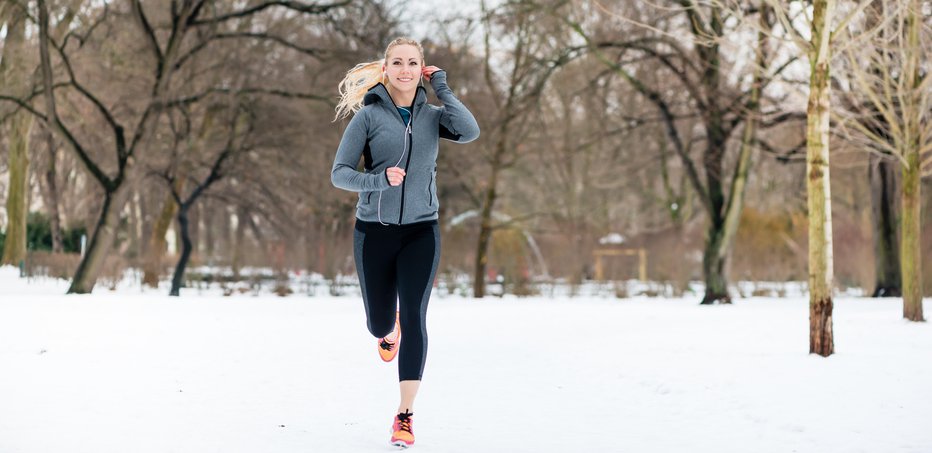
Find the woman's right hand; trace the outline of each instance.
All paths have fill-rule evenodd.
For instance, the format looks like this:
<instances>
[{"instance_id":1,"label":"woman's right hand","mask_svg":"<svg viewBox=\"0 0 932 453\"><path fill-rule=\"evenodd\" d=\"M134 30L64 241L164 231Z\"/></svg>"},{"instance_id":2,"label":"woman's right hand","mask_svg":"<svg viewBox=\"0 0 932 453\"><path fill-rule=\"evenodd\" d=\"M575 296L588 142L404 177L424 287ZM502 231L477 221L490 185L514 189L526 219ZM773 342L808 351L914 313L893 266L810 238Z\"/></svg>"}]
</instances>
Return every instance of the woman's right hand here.
<instances>
[{"instance_id":1,"label":"woman's right hand","mask_svg":"<svg viewBox=\"0 0 932 453\"><path fill-rule=\"evenodd\" d=\"M390 186L396 186L400 185L403 181L404 177L406 173L402 168L398 167L391 167L386 170L386 175L389 182Z\"/></svg>"}]
</instances>

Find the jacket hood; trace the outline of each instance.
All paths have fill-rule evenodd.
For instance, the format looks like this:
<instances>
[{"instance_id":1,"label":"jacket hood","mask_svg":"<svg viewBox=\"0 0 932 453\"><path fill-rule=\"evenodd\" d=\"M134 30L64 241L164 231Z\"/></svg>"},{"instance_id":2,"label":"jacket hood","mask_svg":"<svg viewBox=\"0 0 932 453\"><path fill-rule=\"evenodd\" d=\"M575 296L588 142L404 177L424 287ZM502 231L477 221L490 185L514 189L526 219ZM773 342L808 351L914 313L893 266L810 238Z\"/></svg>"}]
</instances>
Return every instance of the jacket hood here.
<instances>
[{"instance_id":1,"label":"jacket hood","mask_svg":"<svg viewBox=\"0 0 932 453\"><path fill-rule=\"evenodd\" d=\"M368 90L363 100L363 105L369 105L375 103L382 103L387 106L391 107L396 105L390 96L386 86L381 83L375 84L375 86ZM427 99L426 91L423 86L418 86L416 92L413 104L416 106L426 103Z\"/></svg>"}]
</instances>

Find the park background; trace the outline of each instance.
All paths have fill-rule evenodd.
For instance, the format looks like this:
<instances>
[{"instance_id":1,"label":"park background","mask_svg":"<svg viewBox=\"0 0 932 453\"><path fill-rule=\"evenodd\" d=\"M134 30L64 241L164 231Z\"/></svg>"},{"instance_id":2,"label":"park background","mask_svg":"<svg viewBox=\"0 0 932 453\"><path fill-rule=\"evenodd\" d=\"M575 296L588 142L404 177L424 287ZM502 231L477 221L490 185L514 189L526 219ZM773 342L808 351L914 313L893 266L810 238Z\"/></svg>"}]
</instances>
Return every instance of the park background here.
<instances>
[{"instance_id":1,"label":"park background","mask_svg":"<svg viewBox=\"0 0 932 453\"><path fill-rule=\"evenodd\" d=\"M119 418L127 403L159 402L166 382L184 375L208 387L225 361L183 361L167 371L150 368L208 336L215 351L239 346L222 338L291 327L282 338L262 340L221 375L244 377L270 348L291 359L314 358L289 379L343 366L365 339L351 249L356 196L330 185L332 158L347 121L334 121L338 82L354 64L379 59L391 38L408 35L422 42L428 63L446 69L451 88L476 116L483 134L471 144L441 143L437 174L443 249L431 311L446 334L469 338L470 350L440 335L440 357L456 354L528 384L525 392L503 393L486 381L476 388L519 405L507 415L550 414L521 422L520 436L498 432L488 451L540 451L584 445L602 451L668 451L695 444L717 451L746 451L690 430L664 439L661 427L698 419L714 434L714 420L747 423L747 441L759 451L928 451L928 373L929 329L923 321L923 295L932 295L932 76L932 2L919 0L613 1L508 0L448 3L427 1L0 0L0 198L6 202L0 213L2 357L15 371L0 379L6 409L0 409L0 446L14 452L76 447L76 451L125 451L99 442L109 421L149 439L159 416L192 407L217 415L254 380L236 380L216 395L133 418ZM299 451L322 434L318 427L379 425L362 414L342 414L336 426L289 399L302 431L269 451ZM432 426L436 451L485 451L454 428L466 419L440 419ZM694 412L649 413L624 436L612 430L640 415L599 404L635 402L634 408L654 408L670 392ZM559 433L561 416L572 417L571 399L560 399L560 416L540 400L566 383L588 409L568 433ZM153 386L119 392L111 376L124 358L143 349L130 378L149 377ZM780 374L758 372L778 368L820 385L858 378L821 396L793 391ZM292 317L334 338L359 330L331 353L315 356L313 330L279 322ZM199 437L190 425L171 425L181 441L151 450L205 451L219 444L183 444ZM62 379L73 372L110 401L98 408ZM236 420L245 452L262 437L247 416ZM367 441L341 450L339 441L356 433L330 430L325 437L335 451L367 451ZM525 360L485 363L501 344L513 345ZM451 364L437 367L446 384L475 385ZM353 362L331 383L339 389L370 367ZM641 400L624 392L629 378L654 390ZM62 444L42 447L48 428L69 432ZM700 382L749 380L746 387L692 385L697 372ZM521 445L532 432L532 421L555 436ZM425 404L435 414L456 401L435 396ZM114 353L106 343L148 331ZM778 388L766 402L746 399L765 388ZM613 343L640 360L616 361ZM68 425L79 418L90 424L92 436ZM557 372L563 383L535 381L541 374ZM832 409L792 423L813 406ZM47 415L62 401L68 408L60 418ZM162 329L183 317L188 330ZM178 332L167 350L150 349ZM754 373L734 364L751 356ZM554 341L553 356L533 348ZM494 403L462 410L503 410ZM586 377L560 370L573 363ZM295 380L287 388L301 394L303 381ZM363 412L382 410L366 399Z\"/></svg>"}]
</instances>

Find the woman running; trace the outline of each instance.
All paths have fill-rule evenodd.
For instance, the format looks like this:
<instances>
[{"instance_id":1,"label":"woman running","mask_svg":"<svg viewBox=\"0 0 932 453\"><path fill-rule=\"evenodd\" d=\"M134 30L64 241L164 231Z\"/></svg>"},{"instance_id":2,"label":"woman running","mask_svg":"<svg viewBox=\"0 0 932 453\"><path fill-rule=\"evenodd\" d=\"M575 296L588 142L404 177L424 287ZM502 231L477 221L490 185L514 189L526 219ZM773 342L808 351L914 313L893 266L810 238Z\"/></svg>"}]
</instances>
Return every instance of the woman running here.
<instances>
[{"instance_id":1,"label":"woman running","mask_svg":"<svg viewBox=\"0 0 932 453\"><path fill-rule=\"evenodd\" d=\"M479 137L479 127L474 117L447 86L445 70L425 65L422 47L417 41L398 37L387 46L383 60L360 64L350 70L340 84L341 99L336 109L337 119L344 118L355 112L341 140L332 169L331 181L335 187L359 193L354 234L354 257L363 297L369 332L377 338L377 351L387 363L399 355L400 404L393 422L391 444L405 448L414 444L412 424L413 405L424 369L427 349L426 311L440 256L436 163L439 138L461 143L469 142ZM443 106L427 104L426 91L421 84L426 77ZM364 162L364 171L357 170L361 156Z\"/></svg>"}]
</instances>

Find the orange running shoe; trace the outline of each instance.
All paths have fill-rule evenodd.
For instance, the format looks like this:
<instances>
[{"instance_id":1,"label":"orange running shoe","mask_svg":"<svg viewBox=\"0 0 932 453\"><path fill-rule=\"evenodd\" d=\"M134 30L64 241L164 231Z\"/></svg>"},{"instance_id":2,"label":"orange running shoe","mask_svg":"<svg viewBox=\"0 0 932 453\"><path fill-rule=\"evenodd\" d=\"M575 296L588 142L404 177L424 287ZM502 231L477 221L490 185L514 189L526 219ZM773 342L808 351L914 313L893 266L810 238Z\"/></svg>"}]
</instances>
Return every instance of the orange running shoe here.
<instances>
[{"instance_id":1,"label":"orange running shoe","mask_svg":"<svg viewBox=\"0 0 932 453\"><path fill-rule=\"evenodd\" d=\"M413 413L407 412L397 414L394 420L392 428L393 432L391 439L392 445L403 448L407 448L413 446L415 438L414 437L412 423L413 425Z\"/></svg>"},{"instance_id":2,"label":"orange running shoe","mask_svg":"<svg viewBox=\"0 0 932 453\"><path fill-rule=\"evenodd\" d=\"M381 358L385 362L391 362L396 357L399 347L398 347L401 338L400 317L399 313L396 311L396 321L394 329L389 335L377 340L378 352Z\"/></svg>"}]
</instances>

